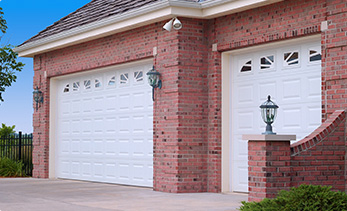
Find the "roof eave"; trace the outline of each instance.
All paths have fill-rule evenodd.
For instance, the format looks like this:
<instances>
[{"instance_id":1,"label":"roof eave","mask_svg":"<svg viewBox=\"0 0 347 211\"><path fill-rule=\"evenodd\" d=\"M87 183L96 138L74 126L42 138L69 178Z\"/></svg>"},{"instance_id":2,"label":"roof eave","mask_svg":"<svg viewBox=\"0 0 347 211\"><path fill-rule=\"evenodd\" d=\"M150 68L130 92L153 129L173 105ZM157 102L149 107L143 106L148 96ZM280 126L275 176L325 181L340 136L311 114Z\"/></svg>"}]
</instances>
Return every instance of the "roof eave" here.
<instances>
[{"instance_id":1,"label":"roof eave","mask_svg":"<svg viewBox=\"0 0 347 211\"><path fill-rule=\"evenodd\" d=\"M209 19L218 17L273 3L284 0L209 0L201 3L189 2L185 2L177 0L165 0L136 9L123 14L118 15L68 30L39 40L27 43L14 49L21 57L33 57L36 55L77 44L125 31L168 19L176 16L183 17L206 19Z\"/></svg>"}]
</instances>

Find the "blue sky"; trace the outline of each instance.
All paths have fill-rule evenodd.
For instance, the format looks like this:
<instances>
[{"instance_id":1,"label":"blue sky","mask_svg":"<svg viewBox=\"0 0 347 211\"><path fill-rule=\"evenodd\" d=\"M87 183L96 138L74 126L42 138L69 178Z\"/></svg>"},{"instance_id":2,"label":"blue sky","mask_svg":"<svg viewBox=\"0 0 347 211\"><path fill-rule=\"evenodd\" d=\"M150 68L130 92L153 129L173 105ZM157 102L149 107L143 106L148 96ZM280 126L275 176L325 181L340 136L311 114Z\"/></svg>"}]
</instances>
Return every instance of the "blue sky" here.
<instances>
[{"instance_id":1,"label":"blue sky","mask_svg":"<svg viewBox=\"0 0 347 211\"><path fill-rule=\"evenodd\" d=\"M6 34L2 37L1 42L2 46L6 44L18 45L35 35L39 32L60 19L91 1L92 0L1 0L0 5L3 8L4 16L7 22L8 29ZM16 82L10 87L6 89L5 93L3 94L4 102L0 102L0 123L4 123L7 125L16 125L16 131L22 131L28 133L32 132L32 121L33 107L32 98L33 66L33 62L32 58L19 58L20 61L26 64L22 72L17 74L18 77Z\"/></svg>"}]
</instances>

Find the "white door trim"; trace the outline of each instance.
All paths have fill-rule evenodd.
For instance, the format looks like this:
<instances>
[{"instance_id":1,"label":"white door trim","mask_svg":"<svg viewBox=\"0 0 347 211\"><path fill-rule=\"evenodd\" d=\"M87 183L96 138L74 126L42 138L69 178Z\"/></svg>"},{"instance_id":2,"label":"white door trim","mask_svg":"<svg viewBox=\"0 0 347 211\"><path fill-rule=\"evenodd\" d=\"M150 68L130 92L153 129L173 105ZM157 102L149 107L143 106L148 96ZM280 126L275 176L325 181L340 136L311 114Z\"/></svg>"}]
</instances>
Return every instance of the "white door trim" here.
<instances>
[{"instance_id":1,"label":"white door trim","mask_svg":"<svg viewBox=\"0 0 347 211\"><path fill-rule=\"evenodd\" d=\"M222 171L221 181L222 185L222 192L224 193L231 192L230 185L231 168L231 164L230 155L231 157L230 147L231 127L231 122L230 115L232 102L231 95L230 91L232 87L231 70L231 56L248 52L256 51L262 48L266 45L266 47L270 47L278 45L283 45L295 43L302 43L306 41L316 41L321 39L321 34L310 36L294 39L290 39L285 41L275 42L261 45L223 52L221 56L222 62L221 60L222 88L222 125L222 159L221 163Z\"/></svg>"}]
</instances>

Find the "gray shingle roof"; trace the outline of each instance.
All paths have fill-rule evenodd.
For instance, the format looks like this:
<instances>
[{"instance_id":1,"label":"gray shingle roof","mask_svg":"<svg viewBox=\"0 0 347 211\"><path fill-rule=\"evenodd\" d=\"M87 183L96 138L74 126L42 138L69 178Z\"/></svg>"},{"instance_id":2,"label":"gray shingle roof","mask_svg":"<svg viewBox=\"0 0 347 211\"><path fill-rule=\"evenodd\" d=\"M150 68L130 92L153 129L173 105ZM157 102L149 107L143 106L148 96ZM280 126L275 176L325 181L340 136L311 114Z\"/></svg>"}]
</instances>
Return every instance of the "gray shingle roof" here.
<instances>
[{"instance_id":1,"label":"gray shingle roof","mask_svg":"<svg viewBox=\"0 0 347 211\"><path fill-rule=\"evenodd\" d=\"M134 9L140 8L143 6L163 0L92 0L91 2L82 7L49 26L48 27L20 45L21 46L25 44L39 40L59 33L65 31L84 25L101 20L102 19L116 15L120 15ZM179 1L194 2L202 2L205 0L181 0Z\"/></svg>"},{"instance_id":2,"label":"gray shingle roof","mask_svg":"<svg viewBox=\"0 0 347 211\"><path fill-rule=\"evenodd\" d=\"M30 42L36 41L43 38L48 37L73 28L94 22L114 15L118 15L124 13L133 9L139 8L145 5L153 3L162 0L92 0L92 1L79 9L56 22L28 40L21 44L20 46Z\"/></svg>"}]
</instances>

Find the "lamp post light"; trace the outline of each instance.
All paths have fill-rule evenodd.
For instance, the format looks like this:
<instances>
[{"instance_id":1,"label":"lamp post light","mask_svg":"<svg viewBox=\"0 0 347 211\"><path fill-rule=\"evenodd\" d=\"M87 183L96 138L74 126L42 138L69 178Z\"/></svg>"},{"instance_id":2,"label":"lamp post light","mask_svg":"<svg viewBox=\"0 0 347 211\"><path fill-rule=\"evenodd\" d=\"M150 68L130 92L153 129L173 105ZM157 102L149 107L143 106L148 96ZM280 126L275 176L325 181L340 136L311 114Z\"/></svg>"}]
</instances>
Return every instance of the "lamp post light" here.
<instances>
[{"instance_id":1,"label":"lamp post light","mask_svg":"<svg viewBox=\"0 0 347 211\"><path fill-rule=\"evenodd\" d=\"M271 102L271 97L269 94L268 99L268 100L263 103L260 107L261 109L261 113L263 121L267 124L266 129L267 130L263 133L261 134L271 134L275 135L274 131L273 133L271 124L273 123L275 119L277 114L277 109L280 107L277 105L272 101Z\"/></svg>"},{"instance_id":2,"label":"lamp post light","mask_svg":"<svg viewBox=\"0 0 347 211\"><path fill-rule=\"evenodd\" d=\"M161 89L162 85L162 81L160 79L160 74L159 72L155 70L154 65L151 70L145 74L148 76L148 82L151 87L152 85L152 99L154 102L154 89L157 88Z\"/></svg>"},{"instance_id":3,"label":"lamp post light","mask_svg":"<svg viewBox=\"0 0 347 211\"><path fill-rule=\"evenodd\" d=\"M39 103L43 103L43 95L42 91L40 91L38 87L36 87L33 92L33 98L36 103L36 112L38 109L38 105Z\"/></svg>"}]
</instances>

